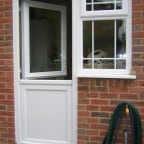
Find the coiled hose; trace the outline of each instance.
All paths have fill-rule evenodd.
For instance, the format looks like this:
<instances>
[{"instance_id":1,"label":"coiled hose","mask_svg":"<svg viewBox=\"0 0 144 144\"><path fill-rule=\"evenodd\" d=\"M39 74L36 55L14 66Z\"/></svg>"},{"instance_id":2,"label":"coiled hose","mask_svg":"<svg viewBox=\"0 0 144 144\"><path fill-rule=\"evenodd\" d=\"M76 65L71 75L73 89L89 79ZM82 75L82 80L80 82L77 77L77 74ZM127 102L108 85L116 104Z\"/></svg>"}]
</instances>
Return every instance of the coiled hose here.
<instances>
[{"instance_id":1,"label":"coiled hose","mask_svg":"<svg viewBox=\"0 0 144 144\"><path fill-rule=\"evenodd\" d=\"M125 111L126 107L127 107L129 111L129 115L130 117L132 130L133 138L133 144L142 144L142 127L140 117L137 109L131 104L127 102L123 102L119 104L114 111L111 119L109 127L104 140L103 143L104 144L116 144L117 136L117 134L119 130L121 122L122 116ZM114 135L115 132L115 137Z\"/></svg>"}]
</instances>

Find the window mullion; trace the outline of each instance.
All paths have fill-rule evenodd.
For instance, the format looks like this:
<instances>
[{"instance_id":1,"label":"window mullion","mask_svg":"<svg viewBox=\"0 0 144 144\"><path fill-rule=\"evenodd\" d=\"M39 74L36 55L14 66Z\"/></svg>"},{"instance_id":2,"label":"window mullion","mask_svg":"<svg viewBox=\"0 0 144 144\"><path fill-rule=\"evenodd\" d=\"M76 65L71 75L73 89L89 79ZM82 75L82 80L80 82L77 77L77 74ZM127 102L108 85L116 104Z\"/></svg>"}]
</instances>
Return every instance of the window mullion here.
<instances>
[{"instance_id":1,"label":"window mullion","mask_svg":"<svg viewBox=\"0 0 144 144\"><path fill-rule=\"evenodd\" d=\"M94 0L92 0L92 11L94 11Z\"/></svg>"},{"instance_id":2,"label":"window mullion","mask_svg":"<svg viewBox=\"0 0 144 144\"><path fill-rule=\"evenodd\" d=\"M114 0L114 10L116 10L116 0Z\"/></svg>"},{"instance_id":3,"label":"window mullion","mask_svg":"<svg viewBox=\"0 0 144 144\"><path fill-rule=\"evenodd\" d=\"M94 21L92 21L92 68L94 68Z\"/></svg>"},{"instance_id":4,"label":"window mullion","mask_svg":"<svg viewBox=\"0 0 144 144\"><path fill-rule=\"evenodd\" d=\"M116 69L116 59L117 59L116 54L117 52L116 45L117 41L116 43L117 39L117 33L116 24L116 20L114 20L114 69Z\"/></svg>"}]
</instances>

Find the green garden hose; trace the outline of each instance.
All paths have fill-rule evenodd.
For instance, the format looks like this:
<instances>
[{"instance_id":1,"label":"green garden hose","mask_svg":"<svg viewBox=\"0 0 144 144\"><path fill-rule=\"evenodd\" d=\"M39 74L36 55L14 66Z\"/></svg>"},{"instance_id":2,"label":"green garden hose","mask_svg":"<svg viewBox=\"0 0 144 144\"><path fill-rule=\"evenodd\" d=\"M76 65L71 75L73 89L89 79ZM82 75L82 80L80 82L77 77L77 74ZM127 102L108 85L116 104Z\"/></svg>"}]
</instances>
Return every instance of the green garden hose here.
<instances>
[{"instance_id":1,"label":"green garden hose","mask_svg":"<svg viewBox=\"0 0 144 144\"><path fill-rule=\"evenodd\" d=\"M109 127L104 140L103 143L104 144L116 144L117 138L117 134L119 130L122 118L122 115L125 113L126 107L128 110L131 122L132 131L133 137L133 144L142 144L142 127L140 117L138 112L136 108L131 104L127 102L123 102L119 104L114 111L111 119ZM114 135L115 133L115 137Z\"/></svg>"}]
</instances>

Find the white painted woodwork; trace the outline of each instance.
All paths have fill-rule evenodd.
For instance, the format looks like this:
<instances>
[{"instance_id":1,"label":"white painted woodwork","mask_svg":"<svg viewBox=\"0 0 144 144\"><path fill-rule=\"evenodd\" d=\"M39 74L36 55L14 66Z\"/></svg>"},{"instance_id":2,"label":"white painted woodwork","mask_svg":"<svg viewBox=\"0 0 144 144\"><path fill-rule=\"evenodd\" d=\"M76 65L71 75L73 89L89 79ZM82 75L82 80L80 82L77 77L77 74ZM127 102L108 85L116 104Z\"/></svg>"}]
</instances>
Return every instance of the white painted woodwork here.
<instances>
[{"instance_id":1,"label":"white painted woodwork","mask_svg":"<svg viewBox=\"0 0 144 144\"><path fill-rule=\"evenodd\" d=\"M21 143L24 144L29 144L29 143L33 144L37 143L38 144L70 144L71 142L71 130L72 125L71 121L72 117L71 112L72 114L72 106L71 81L65 81L67 82L61 81L57 81L50 83L41 82L35 83L35 81L29 82L21 81L20 86L20 102L21 108L20 106L21 112Z\"/></svg>"},{"instance_id":2,"label":"white painted woodwork","mask_svg":"<svg viewBox=\"0 0 144 144\"><path fill-rule=\"evenodd\" d=\"M21 13L21 25L22 31L21 29L22 35L21 33L22 43L22 73L23 79L30 79L43 77L50 77L61 76L65 76L67 72L66 71L67 64L66 63L66 18L66 7L64 6L51 4L34 1L22 0ZM35 39L35 43L34 48L36 49L34 55L33 53L33 57L39 57L39 58L43 56L42 61L40 58L39 62L35 61L38 63L33 65L35 66L33 68L38 72L30 72L30 27L30 18L29 14L30 10L28 9L31 7L38 8L40 9L57 11L57 12L61 13L61 38L61 44L60 48L61 54L61 69L51 71L48 67L48 70L39 72L36 70L39 70L44 64L45 66L48 61L48 55L45 54L48 49L49 46L48 41L48 30L50 33L50 29L45 24L40 21L36 24L38 25L32 28L34 28L39 29L36 27L40 27L42 28L36 31L38 32L34 32L38 40L39 38L39 42L37 42L36 38L32 39L33 42ZM40 53L39 51L40 45L43 47ZM38 35L39 33L39 37Z\"/></svg>"}]
</instances>

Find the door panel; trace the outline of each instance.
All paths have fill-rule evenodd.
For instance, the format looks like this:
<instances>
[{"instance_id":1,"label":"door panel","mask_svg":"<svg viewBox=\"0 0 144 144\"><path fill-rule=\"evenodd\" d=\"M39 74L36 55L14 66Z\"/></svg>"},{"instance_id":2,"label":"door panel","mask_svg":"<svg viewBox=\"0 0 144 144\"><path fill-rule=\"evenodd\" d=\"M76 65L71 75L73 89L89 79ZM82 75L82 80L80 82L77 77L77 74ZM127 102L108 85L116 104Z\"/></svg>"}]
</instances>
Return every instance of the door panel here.
<instances>
[{"instance_id":1,"label":"door panel","mask_svg":"<svg viewBox=\"0 0 144 144\"><path fill-rule=\"evenodd\" d=\"M71 108L72 104L71 89L71 81L62 81L44 82L28 81L21 81L20 88L21 93L20 97L21 105L21 128L22 126L21 133L21 143L25 143L25 144L29 143L33 144L34 143L41 144L39 143L56 144L54 143L61 144L70 144L71 142L71 118Z\"/></svg>"}]
</instances>

